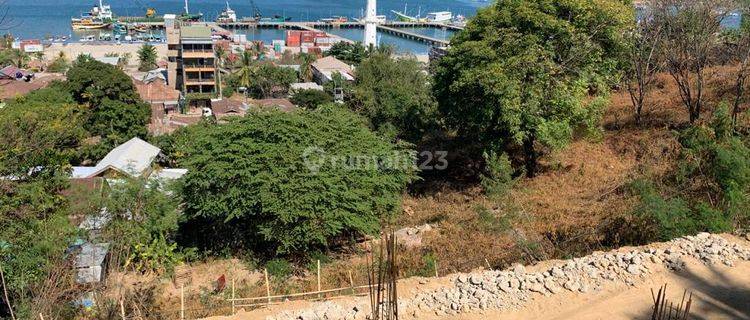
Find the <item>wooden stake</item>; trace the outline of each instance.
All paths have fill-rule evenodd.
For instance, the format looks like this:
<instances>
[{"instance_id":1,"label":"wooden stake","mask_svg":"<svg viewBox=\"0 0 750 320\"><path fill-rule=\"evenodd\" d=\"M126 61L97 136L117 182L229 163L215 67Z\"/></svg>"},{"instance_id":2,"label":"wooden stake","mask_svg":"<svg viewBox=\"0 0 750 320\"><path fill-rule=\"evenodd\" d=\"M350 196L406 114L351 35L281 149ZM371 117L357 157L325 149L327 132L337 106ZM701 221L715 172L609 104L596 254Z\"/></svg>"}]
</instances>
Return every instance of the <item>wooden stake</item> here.
<instances>
[{"instance_id":1,"label":"wooden stake","mask_svg":"<svg viewBox=\"0 0 750 320\"><path fill-rule=\"evenodd\" d=\"M124 307L124 304L123 299L120 299L120 307L121 317L123 320L127 319L126 318Z\"/></svg>"},{"instance_id":2,"label":"wooden stake","mask_svg":"<svg viewBox=\"0 0 750 320\"><path fill-rule=\"evenodd\" d=\"M264 274L266 287L267 297L267 301L270 306L271 301L270 288L270 286L269 279L267 269L264 269Z\"/></svg>"},{"instance_id":3,"label":"wooden stake","mask_svg":"<svg viewBox=\"0 0 750 320\"><path fill-rule=\"evenodd\" d=\"M235 281L233 277L232 282L232 289L231 293L232 297L232 315L234 315L236 311L235 306Z\"/></svg>"},{"instance_id":4,"label":"wooden stake","mask_svg":"<svg viewBox=\"0 0 750 320\"><path fill-rule=\"evenodd\" d=\"M317 260L317 291L321 291L321 273L320 260ZM322 294L319 293L317 297L322 298Z\"/></svg>"},{"instance_id":5,"label":"wooden stake","mask_svg":"<svg viewBox=\"0 0 750 320\"><path fill-rule=\"evenodd\" d=\"M42 314L43 313L39 313L39 316L41 320L45 320Z\"/></svg>"},{"instance_id":6,"label":"wooden stake","mask_svg":"<svg viewBox=\"0 0 750 320\"><path fill-rule=\"evenodd\" d=\"M184 284L181 284L181 290L180 309L180 319L183 320L185 319L184 310L185 312L184 305Z\"/></svg>"},{"instance_id":7,"label":"wooden stake","mask_svg":"<svg viewBox=\"0 0 750 320\"><path fill-rule=\"evenodd\" d=\"M434 265L435 276L436 278L439 277L438 270L438 263L436 259Z\"/></svg>"},{"instance_id":8,"label":"wooden stake","mask_svg":"<svg viewBox=\"0 0 750 320\"><path fill-rule=\"evenodd\" d=\"M491 266L488 260L489 259L484 258L486 259L484 259L487 265L488 269L488 270L493 271Z\"/></svg>"},{"instance_id":9,"label":"wooden stake","mask_svg":"<svg viewBox=\"0 0 750 320\"><path fill-rule=\"evenodd\" d=\"M351 269L350 271L349 269L348 273L350 284L352 296L353 295L355 294L354 285Z\"/></svg>"}]
</instances>

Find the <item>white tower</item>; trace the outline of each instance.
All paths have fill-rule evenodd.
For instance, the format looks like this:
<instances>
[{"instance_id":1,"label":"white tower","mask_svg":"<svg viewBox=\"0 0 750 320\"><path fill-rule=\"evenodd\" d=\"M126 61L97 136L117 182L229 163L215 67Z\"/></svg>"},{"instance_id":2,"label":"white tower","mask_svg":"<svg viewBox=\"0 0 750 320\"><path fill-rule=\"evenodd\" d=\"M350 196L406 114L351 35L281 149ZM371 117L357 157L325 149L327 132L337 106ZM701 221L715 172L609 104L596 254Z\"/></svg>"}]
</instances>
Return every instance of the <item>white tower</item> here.
<instances>
[{"instance_id":1,"label":"white tower","mask_svg":"<svg viewBox=\"0 0 750 320\"><path fill-rule=\"evenodd\" d=\"M365 24L364 45L367 49L371 46L376 47L377 45L377 8L376 0L367 0L367 7L365 17Z\"/></svg>"}]
</instances>

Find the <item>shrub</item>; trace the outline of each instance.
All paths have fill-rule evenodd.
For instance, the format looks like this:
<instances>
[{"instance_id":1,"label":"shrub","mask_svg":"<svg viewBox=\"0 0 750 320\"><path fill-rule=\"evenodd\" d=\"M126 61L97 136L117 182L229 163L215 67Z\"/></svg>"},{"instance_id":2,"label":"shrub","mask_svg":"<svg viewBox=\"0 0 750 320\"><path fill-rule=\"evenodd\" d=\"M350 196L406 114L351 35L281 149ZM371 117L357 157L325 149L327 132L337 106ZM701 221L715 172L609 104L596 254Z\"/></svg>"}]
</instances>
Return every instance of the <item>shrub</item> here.
<instances>
[{"instance_id":1,"label":"shrub","mask_svg":"<svg viewBox=\"0 0 750 320\"><path fill-rule=\"evenodd\" d=\"M268 274L276 280L281 280L285 279L292 274L292 266L287 260L279 258L270 260L266 264L266 269Z\"/></svg>"},{"instance_id":2,"label":"shrub","mask_svg":"<svg viewBox=\"0 0 750 320\"><path fill-rule=\"evenodd\" d=\"M488 153L486 151L483 155L485 162L485 173L480 177L480 181L485 193L489 196L503 196L511 189L514 182L513 175L514 170L507 154L503 153L499 155L492 151Z\"/></svg>"}]
</instances>

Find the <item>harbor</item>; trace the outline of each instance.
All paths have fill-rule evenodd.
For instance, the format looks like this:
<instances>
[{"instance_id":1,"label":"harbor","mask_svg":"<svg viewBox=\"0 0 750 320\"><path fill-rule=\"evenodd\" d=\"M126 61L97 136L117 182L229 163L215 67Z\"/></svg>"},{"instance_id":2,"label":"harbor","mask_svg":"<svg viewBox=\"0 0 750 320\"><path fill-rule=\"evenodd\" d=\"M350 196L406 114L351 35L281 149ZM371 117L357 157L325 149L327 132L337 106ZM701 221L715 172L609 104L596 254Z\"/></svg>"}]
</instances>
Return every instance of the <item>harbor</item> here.
<instances>
[{"instance_id":1,"label":"harbor","mask_svg":"<svg viewBox=\"0 0 750 320\"><path fill-rule=\"evenodd\" d=\"M178 19L188 18L208 24L217 29L244 36L250 41L263 41L264 45L270 45L275 40L284 40L284 30L316 30L325 32L346 42L363 42L361 34L364 25L361 21L363 12L361 7L365 2L343 5L339 12L316 10L312 4L302 0L295 0L293 6L271 6L263 0L239 2L233 1L225 2L221 5L194 1L186 3L182 0L171 0L172 5L167 8L165 4L147 1L123 0L110 3L98 3L87 10L77 9L81 12L67 19L69 27L54 27L47 30L36 30L37 26L14 29L10 31L19 39L38 39L46 45L58 43L67 44L78 43L91 44L166 43L164 15L174 11ZM444 46L448 44L450 36L461 30L464 15L471 15L481 4L455 4L457 13L452 15L452 21L428 21L429 14L413 21L404 21L394 14L378 15L377 39L380 44L395 46L401 52L408 52L416 54L426 54L432 46ZM381 1L378 11L386 13L401 7L403 2L391 1ZM435 12L443 12L450 7L436 0ZM55 16L54 24L61 24ZM413 12L407 12L412 16L419 16ZM296 3L304 3L300 8Z\"/></svg>"}]
</instances>

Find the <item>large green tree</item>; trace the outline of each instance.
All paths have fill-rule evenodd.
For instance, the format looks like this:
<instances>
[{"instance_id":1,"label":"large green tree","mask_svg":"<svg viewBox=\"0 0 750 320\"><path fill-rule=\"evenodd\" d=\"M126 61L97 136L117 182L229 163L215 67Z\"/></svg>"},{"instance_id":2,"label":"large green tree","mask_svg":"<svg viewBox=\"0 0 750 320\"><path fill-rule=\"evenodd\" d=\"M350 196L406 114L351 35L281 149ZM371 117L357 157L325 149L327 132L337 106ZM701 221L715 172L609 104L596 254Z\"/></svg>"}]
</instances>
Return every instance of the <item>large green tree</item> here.
<instances>
[{"instance_id":1,"label":"large green tree","mask_svg":"<svg viewBox=\"0 0 750 320\"><path fill-rule=\"evenodd\" d=\"M435 83L434 87L440 110L449 125L468 141L479 144L484 150L512 151L521 150L528 174L533 176L540 153L546 149L564 146L578 129L590 129L597 126L603 104L602 97L622 60L624 30L633 17L629 1L587 0L556 1L500 0L489 7L480 10L463 31L452 39L452 46L436 67Z\"/></svg>"},{"instance_id":2,"label":"large green tree","mask_svg":"<svg viewBox=\"0 0 750 320\"><path fill-rule=\"evenodd\" d=\"M186 241L195 241L221 249L231 246L241 246L278 253L304 253L307 249L329 245L337 238L378 231L380 221L397 212L400 205L401 194L413 176L413 153L404 147L387 142L370 131L361 117L339 106L326 106L313 111L302 110L290 113L275 111L261 111L242 118L232 118L225 124L216 125L208 123L178 131L175 145L178 164L189 169L182 186L185 213L188 220L181 233Z\"/></svg>"},{"instance_id":3,"label":"large green tree","mask_svg":"<svg viewBox=\"0 0 750 320\"><path fill-rule=\"evenodd\" d=\"M3 133L0 137L0 229L0 268L4 275L9 302L0 296L0 302L11 305L18 319L27 319L40 312L52 317L61 317L54 311L71 297L65 296L66 272L64 253L75 232L67 217L66 202L60 192L67 187L69 162L85 135L82 125L81 110L74 104L63 104L29 99L13 101L0 110L0 129ZM48 280L52 273L56 273L59 278Z\"/></svg>"},{"instance_id":4,"label":"large green tree","mask_svg":"<svg viewBox=\"0 0 750 320\"><path fill-rule=\"evenodd\" d=\"M434 122L436 117L436 105L431 89L430 78L424 71L423 65L413 57L395 58L387 52L374 52L371 56L362 61L356 70L356 80L352 92L352 98L349 102L353 109L357 111L369 119L373 128L390 136L394 134L414 142L418 141L430 124Z\"/></svg>"},{"instance_id":5,"label":"large green tree","mask_svg":"<svg viewBox=\"0 0 750 320\"><path fill-rule=\"evenodd\" d=\"M158 57L156 49L153 45L149 44L143 44L139 49L137 53L139 62L139 71L147 71L151 70L157 66L156 62Z\"/></svg>"},{"instance_id":6,"label":"large green tree","mask_svg":"<svg viewBox=\"0 0 750 320\"><path fill-rule=\"evenodd\" d=\"M134 87L132 79L117 67L97 61L87 56L79 56L67 73L67 80L65 88L77 103L87 107L85 127L92 136L102 137L102 143L88 149L86 156L92 160L98 160L113 147L136 136L145 138L147 131L147 126L151 112L149 105L143 102Z\"/></svg>"}]
</instances>

